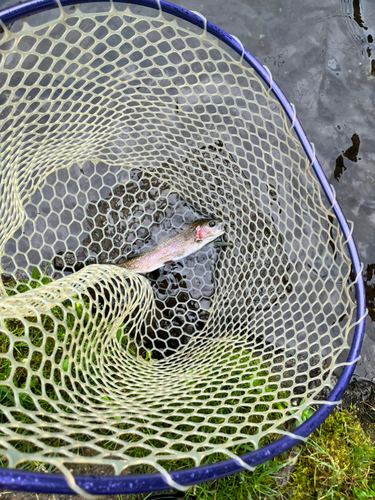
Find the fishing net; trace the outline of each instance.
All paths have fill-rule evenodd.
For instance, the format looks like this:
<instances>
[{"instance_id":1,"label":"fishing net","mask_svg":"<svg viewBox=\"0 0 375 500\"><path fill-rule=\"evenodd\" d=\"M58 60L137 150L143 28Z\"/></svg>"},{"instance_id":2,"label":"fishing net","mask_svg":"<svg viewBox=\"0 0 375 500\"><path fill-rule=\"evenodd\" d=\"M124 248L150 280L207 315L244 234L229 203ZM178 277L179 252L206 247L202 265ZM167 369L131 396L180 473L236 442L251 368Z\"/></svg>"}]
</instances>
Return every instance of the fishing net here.
<instances>
[{"instance_id":1,"label":"fishing net","mask_svg":"<svg viewBox=\"0 0 375 500\"><path fill-rule=\"evenodd\" d=\"M74 491L82 492L72 477L76 464L108 464L115 474L151 470L160 471L169 485L178 487L167 471L231 457L244 466L239 455L293 431L311 404L319 401L347 347L355 309L348 282L351 265L336 217L321 195L321 187L282 107L251 67L219 40L187 22L152 9L114 4L104 6L55 9L49 18L39 14L2 31L0 46L1 188L0 246L2 275L0 309L0 382L1 452L3 465L46 471L63 471ZM224 221L226 248L209 245L189 257L142 277L115 265L150 248L203 216Z\"/></svg>"}]
</instances>

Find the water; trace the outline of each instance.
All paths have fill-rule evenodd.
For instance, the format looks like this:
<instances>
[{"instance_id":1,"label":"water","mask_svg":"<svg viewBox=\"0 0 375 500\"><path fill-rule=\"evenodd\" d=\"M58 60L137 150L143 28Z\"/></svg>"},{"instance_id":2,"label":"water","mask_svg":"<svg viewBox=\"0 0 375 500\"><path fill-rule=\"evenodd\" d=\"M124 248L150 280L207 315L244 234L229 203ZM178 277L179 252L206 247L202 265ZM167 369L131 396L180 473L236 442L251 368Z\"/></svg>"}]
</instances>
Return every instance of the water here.
<instances>
[{"instance_id":1,"label":"water","mask_svg":"<svg viewBox=\"0 0 375 500\"><path fill-rule=\"evenodd\" d=\"M275 79L289 100L295 104L298 116L310 141L314 142L319 160L329 181L334 185L338 199L346 217L354 222L354 236L364 268L364 274L369 312L361 360L356 369L357 375L375 379L375 272L375 218L374 214L375 162L375 150L373 146L375 106L375 4L370 0L301 0L297 2L290 0L269 0L262 2L251 0L233 0L229 2L222 0L175 0L174 3L199 12L224 30L237 36L248 50L262 63L269 67ZM13 5L16 0L0 0L1 9Z\"/></svg>"},{"instance_id":2,"label":"water","mask_svg":"<svg viewBox=\"0 0 375 500\"><path fill-rule=\"evenodd\" d=\"M291 103L295 104L298 117L310 141L315 144L317 156L329 181L335 188L340 205L347 219L354 221L354 237L361 260L364 264L364 275L369 313L366 322L366 332L361 359L355 371L360 376L375 380L375 197L375 159L374 136L375 97L375 4L370 0L303 0L296 2L289 0L269 0L262 2L239 0L228 2L222 0L188 1L175 0L176 4L199 12L224 30L238 37L247 49L263 64L268 66L274 78Z\"/></svg>"}]
</instances>

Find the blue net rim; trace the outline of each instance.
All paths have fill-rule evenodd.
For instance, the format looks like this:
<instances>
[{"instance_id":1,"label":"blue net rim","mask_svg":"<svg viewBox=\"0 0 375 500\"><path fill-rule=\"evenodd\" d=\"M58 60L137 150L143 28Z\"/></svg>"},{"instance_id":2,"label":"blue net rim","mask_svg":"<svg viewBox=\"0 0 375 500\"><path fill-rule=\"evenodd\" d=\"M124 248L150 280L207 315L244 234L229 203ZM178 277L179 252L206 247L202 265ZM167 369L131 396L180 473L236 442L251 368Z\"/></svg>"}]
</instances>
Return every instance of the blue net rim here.
<instances>
[{"instance_id":1,"label":"blue net rim","mask_svg":"<svg viewBox=\"0 0 375 500\"><path fill-rule=\"evenodd\" d=\"M357 304L355 332L347 360L340 377L327 399L328 403L340 400L355 370L355 361L359 355L363 339L365 326L365 293L361 265L351 231L320 164L316 158L314 149L308 140L299 121L295 115L295 111L273 79L271 74L233 37L215 25L207 21L206 26L204 20L197 14L168 2L160 0L160 7L165 12L187 21L207 31L225 43L245 59L270 88L288 116L313 168L327 198L338 220L349 251L354 275L359 277L355 283ZM110 476L75 476L76 483L88 493L96 495L132 494L170 489L161 474L144 474L142 475ZM74 494L63 475L28 472L14 469L0 468L0 488L41 493ZM179 484L187 486L217 479L240 472L244 470L235 460L229 459L215 464L177 471L169 473L173 480ZM241 460L254 467L281 454L300 442L300 440L285 436L276 441L255 451L241 456ZM0 11L0 20L6 25L30 15L58 7L56 0L32 0L29 2ZM329 416L335 405L323 404L313 415L296 429L294 434L304 437L308 436ZM114 0L119 3L134 4L159 9L158 0ZM110 0L60 0L61 6L105 2L110 3Z\"/></svg>"}]
</instances>

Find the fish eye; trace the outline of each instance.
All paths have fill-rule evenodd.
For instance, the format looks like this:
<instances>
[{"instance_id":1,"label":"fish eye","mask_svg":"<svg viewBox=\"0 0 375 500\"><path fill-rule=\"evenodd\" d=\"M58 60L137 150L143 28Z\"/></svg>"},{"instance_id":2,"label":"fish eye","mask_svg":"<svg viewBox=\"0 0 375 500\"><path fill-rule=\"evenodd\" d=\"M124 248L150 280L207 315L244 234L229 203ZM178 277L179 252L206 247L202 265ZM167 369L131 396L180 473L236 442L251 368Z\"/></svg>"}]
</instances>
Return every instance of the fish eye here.
<instances>
[{"instance_id":1,"label":"fish eye","mask_svg":"<svg viewBox=\"0 0 375 500\"><path fill-rule=\"evenodd\" d=\"M208 227L213 227L217 224L216 223L214 220L210 220L212 221L209 221L208 225L210 226Z\"/></svg>"}]
</instances>

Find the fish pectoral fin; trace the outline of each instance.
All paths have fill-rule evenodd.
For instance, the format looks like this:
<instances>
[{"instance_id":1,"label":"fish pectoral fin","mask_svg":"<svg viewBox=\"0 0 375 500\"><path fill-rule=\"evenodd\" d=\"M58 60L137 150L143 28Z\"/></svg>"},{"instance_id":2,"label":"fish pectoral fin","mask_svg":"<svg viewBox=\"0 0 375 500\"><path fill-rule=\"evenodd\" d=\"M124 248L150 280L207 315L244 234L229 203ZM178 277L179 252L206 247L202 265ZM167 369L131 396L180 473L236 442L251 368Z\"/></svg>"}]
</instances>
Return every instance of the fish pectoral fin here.
<instances>
[{"instance_id":1,"label":"fish pectoral fin","mask_svg":"<svg viewBox=\"0 0 375 500\"><path fill-rule=\"evenodd\" d=\"M165 261L163 264L164 266L172 264L174 261L175 260L167 260L169 261Z\"/></svg>"}]
</instances>

